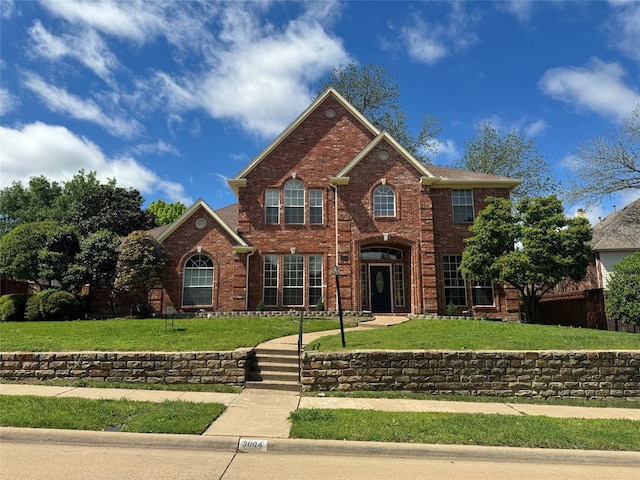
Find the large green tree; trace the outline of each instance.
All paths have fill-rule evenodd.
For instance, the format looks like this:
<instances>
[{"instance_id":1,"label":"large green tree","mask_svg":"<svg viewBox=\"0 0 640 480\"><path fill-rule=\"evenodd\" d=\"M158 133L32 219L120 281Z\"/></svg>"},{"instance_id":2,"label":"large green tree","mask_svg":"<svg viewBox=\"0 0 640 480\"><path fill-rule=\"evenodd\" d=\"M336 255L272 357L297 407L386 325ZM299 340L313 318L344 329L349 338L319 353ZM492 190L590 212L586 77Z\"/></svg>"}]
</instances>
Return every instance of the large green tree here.
<instances>
[{"instance_id":1,"label":"large green tree","mask_svg":"<svg viewBox=\"0 0 640 480\"><path fill-rule=\"evenodd\" d=\"M538 153L533 139L527 139L521 134L514 130L504 134L498 129L492 126L489 121L478 124L476 136L468 140L465 144L462 158L456 162L455 167L466 170L520 179L523 183L512 190L512 196L517 199L521 197L542 195L554 193L557 188L557 183L544 157Z\"/></svg>"},{"instance_id":2,"label":"large green tree","mask_svg":"<svg viewBox=\"0 0 640 480\"><path fill-rule=\"evenodd\" d=\"M525 321L536 324L540 298L566 277L578 281L584 276L591 254L590 244L591 232L588 220L581 218L571 218L564 215L562 202L554 195L543 197L523 198L514 205L512 201L500 198L488 197L486 208L480 212L470 230L472 236L468 238L462 255L461 270L464 277L471 280L490 280L502 284L507 283L518 291Z\"/></svg>"},{"instance_id":3,"label":"large green tree","mask_svg":"<svg viewBox=\"0 0 640 480\"><path fill-rule=\"evenodd\" d=\"M615 265L608 282L605 294L605 305L607 313L613 318L620 321L636 325L640 325L640 251L628 256Z\"/></svg>"},{"instance_id":4,"label":"large green tree","mask_svg":"<svg viewBox=\"0 0 640 480\"><path fill-rule=\"evenodd\" d=\"M335 89L365 117L370 121L380 130L386 131L416 158L425 163L429 163L428 155L436 153L437 149L435 138L440 132L440 124L437 118L428 114L424 115L419 133L415 136L410 132L407 124L406 115L399 102L398 79L390 74L389 70L383 65L368 64L362 66L351 63L345 66L334 67L327 81L320 85L319 94L331 86Z\"/></svg>"},{"instance_id":5,"label":"large green tree","mask_svg":"<svg viewBox=\"0 0 640 480\"><path fill-rule=\"evenodd\" d=\"M156 219L156 225L158 226L167 225L173 222L187 210L186 206L180 202L167 203L160 199L152 203L149 205L149 211L155 215Z\"/></svg>"},{"instance_id":6,"label":"large green tree","mask_svg":"<svg viewBox=\"0 0 640 480\"><path fill-rule=\"evenodd\" d=\"M134 231L127 236L119 256L116 275L115 288L118 292L123 292L135 295L138 299L140 307L139 313L145 315L148 311L148 299L149 293L153 287L160 283L165 274L167 262L167 256L163 245L158 242L154 237L142 231Z\"/></svg>"},{"instance_id":7,"label":"large green tree","mask_svg":"<svg viewBox=\"0 0 640 480\"><path fill-rule=\"evenodd\" d=\"M571 158L570 163L578 180L573 182L569 195L570 199L574 201L583 201L589 204L594 204L615 193L622 192L640 191L640 101L638 101L619 127L612 128L610 132L594 138L585 142L579 146L575 155Z\"/></svg>"}]
</instances>

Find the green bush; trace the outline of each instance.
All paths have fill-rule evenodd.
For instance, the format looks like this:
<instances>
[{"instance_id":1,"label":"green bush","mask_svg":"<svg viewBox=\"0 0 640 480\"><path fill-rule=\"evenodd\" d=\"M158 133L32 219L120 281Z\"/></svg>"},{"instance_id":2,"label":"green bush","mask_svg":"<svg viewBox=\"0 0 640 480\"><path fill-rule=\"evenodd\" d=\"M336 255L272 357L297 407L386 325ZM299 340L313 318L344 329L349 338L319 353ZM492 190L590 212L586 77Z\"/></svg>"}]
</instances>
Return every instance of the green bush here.
<instances>
[{"instance_id":1,"label":"green bush","mask_svg":"<svg viewBox=\"0 0 640 480\"><path fill-rule=\"evenodd\" d=\"M13 321L23 321L24 319L25 309L27 301L27 295L19 294L8 294L0 297L0 321L6 322Z\"/></svg>"},{"instance_id":2,"label":"green bush","mask_svg":"<svg viewBox=\"0 0 640 480\"><path fill-rule=\"evenodd\" d=\"M59 320L76 319L81 317L83 312L82 302L74 295L64 290L49 289L40 292L28 299L25 311L25 320L30 321Z\"/></svg>"},{"instance_id":3,"label":"green bush","mask_svg":"<svg viewBox=\"0 0 640 480\"><path fill-rule=\"evenodd\" d=\"M607 314L619 321L636 325L640 325L640 288L640 250L624 259L614 266L613 271L610 277L605 294L605 303Z\"/></svg>"}]
</instances>

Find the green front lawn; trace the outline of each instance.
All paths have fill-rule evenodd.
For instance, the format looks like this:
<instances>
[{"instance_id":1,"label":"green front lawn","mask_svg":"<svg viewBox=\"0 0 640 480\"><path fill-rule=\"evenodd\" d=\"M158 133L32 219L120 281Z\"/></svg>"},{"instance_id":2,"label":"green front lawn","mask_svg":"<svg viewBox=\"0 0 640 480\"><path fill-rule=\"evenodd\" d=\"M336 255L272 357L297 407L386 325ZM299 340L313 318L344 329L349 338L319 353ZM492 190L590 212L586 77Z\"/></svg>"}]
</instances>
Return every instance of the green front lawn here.
<instances>
[{"instance_id":1,"label":"green front lawn","mask_svg":"<svg viewBox=\"0 0 640 480\"><path fill-rule=\"evenodd\" d=\"M640 335L620 332L614 332L556 326L534 325L504 322L461 320L424 320L417 319L387 328L346 333L346 348L350 350L357 349L422 350L434 349L457 350L640 350ZM340 336L323 337L309 344L306 350L334 351L342 350Z\"/></svg>"},{"instance_id":2,"label":"green front lawn","mask_svg":"<svg viewBox=\"0 0 640 480\"><path fill-rule=\"evenodd\" d=\"M165 330L164 319L151 319L135 320L131 319L52 322L0 322L0 352L21 351L45 352L50 351L224 351L244 347L253 347L267 340L298 333L299 325L299 318L291 317L266 317L262 318L245 318L175 319L175 331ZM304 332L312 332L339 328L339 322L334 320L304 319Z\"/></svg>"},{"instance_id":3,"label":"green front lawn","mask_svg":"<svg viewBox=\"0 0 640 480\"><path fill-rule=\"evenodd\" d=\"M295 438L414 443L505 446L512 447L600 450L619 450L640 451L640 422L627 420L561 418L509 415L398 412L385 412L369 410L302 409L291 413L292 426L290 436Z\"/></svg>"},{"instance_id":4,"label":"green front lawn","mask_svg":"<svg viewBox=\"0 0 640 480\"><path fill-rule=\"evenodd\" d=\"M167 401L160 403L123 400L92 400L77 398L67 398L1 395L0 400L0 426L103 431L108 430L129 432L150 433L202 434L215 419L222 414L225 409L224 405L215 403L199 403L179 401Z\"/></svg>"}]
</instances>

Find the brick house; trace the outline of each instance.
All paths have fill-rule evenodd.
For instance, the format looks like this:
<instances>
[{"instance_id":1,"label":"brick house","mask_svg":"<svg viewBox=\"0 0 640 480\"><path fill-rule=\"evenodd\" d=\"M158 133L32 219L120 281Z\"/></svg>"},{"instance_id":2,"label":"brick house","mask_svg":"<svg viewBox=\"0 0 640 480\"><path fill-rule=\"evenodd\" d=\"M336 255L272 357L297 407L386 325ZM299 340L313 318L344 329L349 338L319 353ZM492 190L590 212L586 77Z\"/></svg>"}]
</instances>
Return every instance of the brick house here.
<instances>
[{"instance_id":1,"label":"brick house","mask_svg":"<svg viewBox=\"0 0 640 480\"><path fill-rule=\"evenodd\" d=\"M321 301L327 310L336 310L335 265L339 269L342 305L345 310L390 313L445 313L452 302L460 312L469 310L492 317L512 318L518 316L517 296L490 282L465 282L457 270L468 229L476 214L485 206L486 196L507 197L519 180L421 164L387 133L379 131L332 88L317 98L289 127L228 183L238 198L237 204L215 211L200 199L173 224L150 231L165 245L170 257L169 272L163 286L153 293L151 304L157 312L164 312L169 304L178 312L256 310L262 302L266 310L314 309Z\"/></svg>"}]
</instances>

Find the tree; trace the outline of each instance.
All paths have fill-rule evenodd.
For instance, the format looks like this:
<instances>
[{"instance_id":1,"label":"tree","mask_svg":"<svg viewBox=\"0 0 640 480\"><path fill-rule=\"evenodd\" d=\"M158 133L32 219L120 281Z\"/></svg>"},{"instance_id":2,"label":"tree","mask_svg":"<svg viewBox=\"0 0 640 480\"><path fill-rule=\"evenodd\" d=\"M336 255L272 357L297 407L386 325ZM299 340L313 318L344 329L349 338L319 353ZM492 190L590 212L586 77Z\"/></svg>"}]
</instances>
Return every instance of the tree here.
<instances>
[{"instance_id":1,"label":"tree","mask_svg":"<svg viewBox=\"0 0 640 480\"><path fill-rule=\"evenodd\" d=\"M513 199L529 196L553 193L557 188L557 183L544 157L539 154L532 139L527 139L513 130L504 135L489 122L483 122L478 125L476 136L465 143L463 158L455 163L456 168L478 172L520 179L523 183L512 190Z\"/></svg>"},{"instance_id":2,"label":"tree","mask_svg":"<svg viewBox=\"0 0 640 480\"><path fill-rule=\"evenodd\" d=\"M424 115L421 130L416 138L409 131L406 121L406 116L399 103L398 79L390 75L388 69L384 66L371 64L360 66L351 63L346 66L334 67L328 80L319 87L319 94L331 86L338 91L342 96L381 131L386 131L416 158L425 163L429 163L428 155L436 153L437 149L434 139L441 131L439 121L436 117L428 114Z\"/></svg>"},{"instance_id":3,"label":"tree","mask_svg":"<svg viewBox=\"0 0 640 480\"><path fill-rule=\"evenodd\" d=\"M640 251L626 257L617 264L614 267L608 282L605 294L605 307L608 315L619 321L636 325L640 325Z\"/></svg>"},{"instance_id":4,"label":"tree","mask_svg":"<svg viewBox=\"0 0 640 480\"><path fill-rule=\"evenodd\" d=\"M66 226L62 227L57 227L47 240L38 253L39 259L39 278L49 282L56 281L63 285L68 271L80 249L79 241L75 232L72 227Z\"/></svg>"},{"instance_id":5,"label":"tree","mask_svg":"<svg viewBox=\"0 0 640 480\"><path fill-rule=\"evenodd\" d=\"M69 217L70 222L74 225L79 233L83 236L105 229L116 233L122 236L126 236L133 231L152 229L155 225L155 220L153 214L147 210L142 210L143 198L137 190L117 187L113 184L102 184L93 188L80 199L74 206Z\"/></svg>"},{"instance_id":6,"label":"tree","mask_svg":"<svg viewBox=\"0 0 640 480\"><path fill-rule=\"evenodd\" d=\"M20 182L16 182L0 191L0 235L3 235L16 226L25 223L35 222L47 220L62 221L66 211L62 206L60 200L63 194L63 188L55 182L50 182L45 176L38 176L30 179L27 189Z\"/></svg>"},{"instance_id":7,"label":"tree","mask_svg":"<svg viewBox=\"0 0 640 480\"><path fill-rule=\"evenodd\" d=\"M159 226L170 224L186 211L186 206L180 202L166 203L160 199L155 202L151 202L149 209L156 217L156 225Z\"/></svg>"},{"instance_id":8,"label":"tree","mask_svg":"<svg viewBox=\"0 0 640 480\"><path fill-rule=\"evenodd\" d=\"M585 142L578 147L576 154L569 163L580 181L572 183L569 198L573 201L583 201L589 204L593 204L615 193L627 191L640 191L640 100L635 105L618 129L612 129L607 135L599 136Z\"/></svg>"},{"instance_id":9,"label":"tree","mask_svg":"<svg viewBox=\"0 0 640 480\"><path fill-rule=\"evenodd\" d=\"M591 254L589 243L591 236L590 226L586 218L570 218L564 215L562 202L554 195L543 197L523 198L514 205L512 201L500 198L488 197L486 208L480 212L470 230L472 236L466 239L466 247L462 254L461 271L464 277L471 280L491 280L497 283L508 283L518 291L526 322L536 323L540 298L564 278L570 278L577 281L584 276Z\"/></svg>"},{"instance_id":10,"label":"tree","mask_svg":"<svg viewBox=\"0 0 640 480\"><path fill-rule=\"evenodd\" d=\"M21 224L11 230L0 238L0 275L20 280L29 280L41 283L43 262L43 248L60 228L55 221L41 221ZM46 269L46 259L44 263Z\"/></svg>"},{"instance_id":11,"label":"tree","mask_svg":"<svg viewBox=\"0 0 640 480\"><path fill-rule=\"evenodd\" d=\"M144 315L148 312L147 301L150 290L162 280L166 269L167 261L167 256L163 245L150 235L142 231L134 231L126 237L122 250L119 255L115 284L115 289L119 292L125 292L133 294L140 299L140 309L139 313Z\"/></svg>"}]
</instances>

